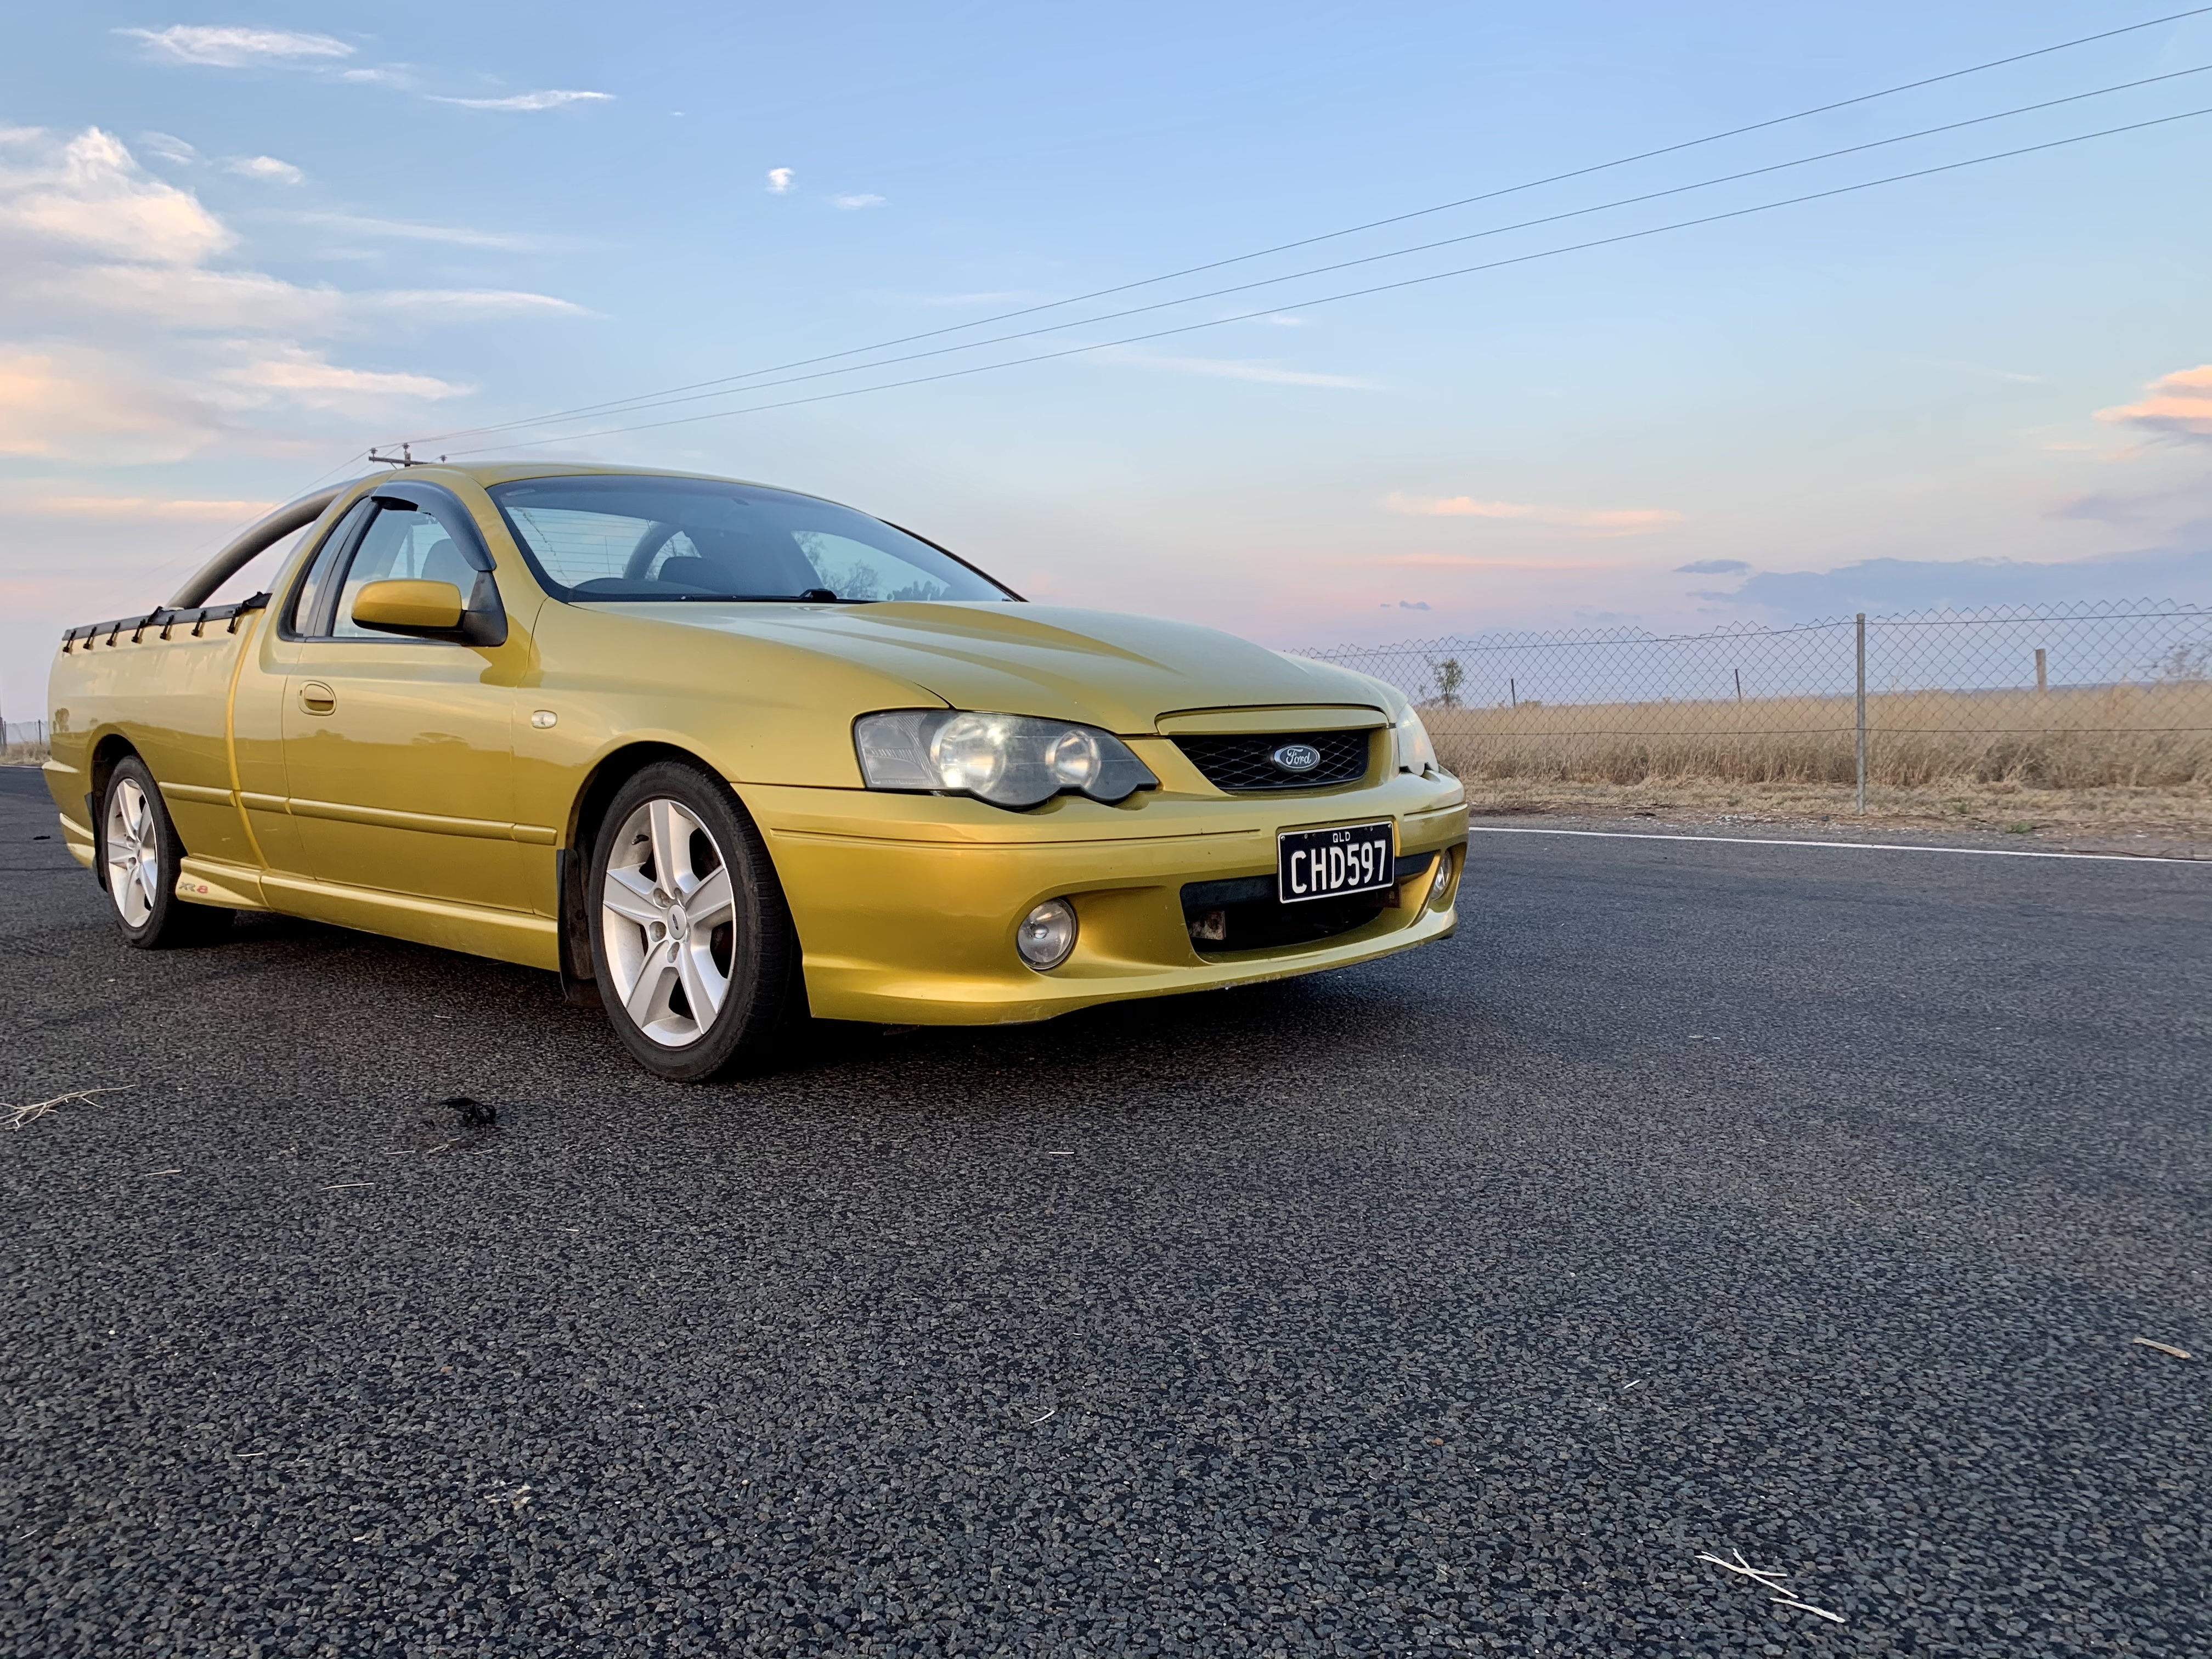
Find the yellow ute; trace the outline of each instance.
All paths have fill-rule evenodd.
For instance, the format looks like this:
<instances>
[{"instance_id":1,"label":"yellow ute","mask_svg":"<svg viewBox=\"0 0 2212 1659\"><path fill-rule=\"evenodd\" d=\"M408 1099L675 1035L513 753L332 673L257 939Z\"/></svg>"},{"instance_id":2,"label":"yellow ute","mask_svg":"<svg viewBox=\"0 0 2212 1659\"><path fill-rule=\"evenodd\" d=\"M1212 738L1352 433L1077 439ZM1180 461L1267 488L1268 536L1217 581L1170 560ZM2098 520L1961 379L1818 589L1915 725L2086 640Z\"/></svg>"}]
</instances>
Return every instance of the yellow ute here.
<instances>
[{"instance_id":1,"label":"yellow ute","mask_svg":"<svg viewBox=\"0 0 2212 1659\"><path fill-rule=\"evenodd\" d=\"M1184 623L1030 604L933 543L826 500L732 480L619 468L512 465L394 469L294 502L235 540L162 610L67 631L52 671L51 785L70 850L100 878L125 939L146 947L213 938L237 909L275 911L558 971L571 998L599 1000L631 1054L659 1075L698 1081L758 1060L800 1017L902 1024L1025 1022L1110 1000L1248 982L1355 963L1449 934L1467 828L1463 798L1401 694L1374 679ZM205 603L223 582L303 527L263 592L233 605Z\"/></svg>"}]
</instances>

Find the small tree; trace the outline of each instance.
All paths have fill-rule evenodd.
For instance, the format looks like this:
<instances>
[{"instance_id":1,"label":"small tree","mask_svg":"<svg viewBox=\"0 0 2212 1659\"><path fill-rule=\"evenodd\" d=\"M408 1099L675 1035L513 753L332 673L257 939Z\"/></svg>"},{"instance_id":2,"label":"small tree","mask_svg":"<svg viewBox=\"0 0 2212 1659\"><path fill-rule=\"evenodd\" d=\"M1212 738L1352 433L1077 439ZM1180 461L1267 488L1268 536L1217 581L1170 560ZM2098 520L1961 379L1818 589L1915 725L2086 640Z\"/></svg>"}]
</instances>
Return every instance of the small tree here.
<instances>
[{"instance_id":1,"label":"small tree","mask_svg":"<svg viewBox=\"0 0 2212 1659\"><path fill-rule=\"evenodd\" d=\"M2153 680L2162 682L2194 682L2212 678L2212 643L2176 644L2150 665Z\"/></svg>"},{"instance_id":2,"label":"small tree","mask_svg":"<svg viewBox=\"0 0 2212 1659\"><path fill-rule=\"evenodd\" d=\"M1437 689L1437 702L1446 709L1456 709L1460 704L1460 693L1466 677L1462 665L1455 656L1431 665Z\"/></svg>"}]
</instances>

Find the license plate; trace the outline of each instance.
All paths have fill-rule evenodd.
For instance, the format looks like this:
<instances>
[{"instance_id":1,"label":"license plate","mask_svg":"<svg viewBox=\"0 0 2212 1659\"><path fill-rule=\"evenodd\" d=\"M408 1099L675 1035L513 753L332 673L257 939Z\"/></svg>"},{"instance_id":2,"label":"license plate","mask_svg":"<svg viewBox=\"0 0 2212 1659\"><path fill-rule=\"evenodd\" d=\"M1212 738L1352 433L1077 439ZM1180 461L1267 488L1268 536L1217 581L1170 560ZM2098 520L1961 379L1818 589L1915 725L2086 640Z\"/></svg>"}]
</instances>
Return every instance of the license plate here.
<instances>
[{"instance_id":1,"label":"license plate","mask_svg":"<svg viewBox=\"0 0 2212 1659\"><path fill-rule=\"evenodd\" d=\"M1388 822L1279 834L1279 899L1286 904L1328 897L1385 890L1395 885L1393 876L1395 840L1393 823Z\"/></svg>"}]
</instances>

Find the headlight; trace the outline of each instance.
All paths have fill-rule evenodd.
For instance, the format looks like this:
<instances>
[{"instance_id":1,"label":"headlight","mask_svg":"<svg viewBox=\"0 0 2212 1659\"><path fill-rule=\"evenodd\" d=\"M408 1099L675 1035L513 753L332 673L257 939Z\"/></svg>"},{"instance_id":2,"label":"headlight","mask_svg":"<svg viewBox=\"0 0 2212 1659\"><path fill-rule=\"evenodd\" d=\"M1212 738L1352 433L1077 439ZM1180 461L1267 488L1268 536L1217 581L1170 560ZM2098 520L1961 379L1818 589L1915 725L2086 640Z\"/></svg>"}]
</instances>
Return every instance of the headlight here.
<instances>
[{"instance_id":1,"label":"headlight","mask_svg":"<svg viewBox=\"0 0 2212 1659\"><path fill-rule=\"evenodd\" d=\"M1393 729L1395 764L1398 770L1419 774L1441 772L1441 769L1434 746L1417 712L1410 708Z\"/></svg>"},{"instance_id":2,"label":"headlight","mask_svg":"<svg viewBox=\"0 0 2212 1659\"><path fill-rule=\"evenodd\" d=\"M856 752L866 784L872 789L964 793L1008 808L1028 808L1063 792L1075 791L1110 805L1141 788L1157 787L1158 780L1120 739L1104 731L1082 725L1007 714L945 710L900 710L866 715L854 723Z\"/></svg>"}]
</instances>

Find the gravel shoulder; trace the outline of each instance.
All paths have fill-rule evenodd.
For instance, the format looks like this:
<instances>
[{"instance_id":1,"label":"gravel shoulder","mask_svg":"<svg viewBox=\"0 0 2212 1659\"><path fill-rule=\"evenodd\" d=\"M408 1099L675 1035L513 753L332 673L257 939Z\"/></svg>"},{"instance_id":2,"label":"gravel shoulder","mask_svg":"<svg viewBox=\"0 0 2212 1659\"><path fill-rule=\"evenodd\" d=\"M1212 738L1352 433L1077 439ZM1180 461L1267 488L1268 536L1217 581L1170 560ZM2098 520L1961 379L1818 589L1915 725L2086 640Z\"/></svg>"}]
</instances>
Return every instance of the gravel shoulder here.
<instances>
[{"instance_id":1,"label":"gravel shoulder","mask_svg":"<svg viewBox=\"0 0 2212 1659\"><path fill-rule=\"evenodd\" d=\"M1588 813L1534 808L1476 808L1470 811L1470 822L1486 830L1566 830L1619 836L1667 836L1712 840L1818 842L1886 848L1899 846L2014 854L2086 855L2212 863L2212 842L2145 830L2111 835L2009 832L1985 829L1957 829L1872 816L1710 813L1701 815L1674 809Z\"/></svg>"}]
</instances>

